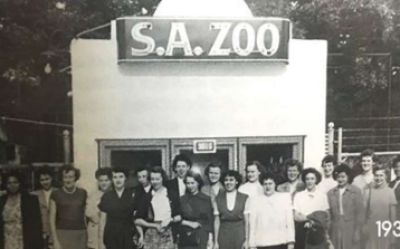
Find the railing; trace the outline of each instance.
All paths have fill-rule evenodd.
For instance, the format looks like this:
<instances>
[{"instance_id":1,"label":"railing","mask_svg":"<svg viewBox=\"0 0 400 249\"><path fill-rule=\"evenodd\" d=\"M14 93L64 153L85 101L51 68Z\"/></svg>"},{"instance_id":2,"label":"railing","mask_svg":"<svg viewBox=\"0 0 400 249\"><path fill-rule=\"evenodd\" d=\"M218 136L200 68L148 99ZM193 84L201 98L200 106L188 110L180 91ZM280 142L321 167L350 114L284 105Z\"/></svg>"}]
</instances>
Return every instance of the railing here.
<instances>
[{"instance_id":1,"label":"railing","mask_svg":"<svg viewBox=\"0 0 400 249\"><path fill-rule=\"evenodd\" d=\"M328 131L326 135L326 153L329 154L336 155L338 162L342 162L345 158L358 156L360 152L366 149L373 149L378 156L389 156L400 155L400 128L376 127L372 128L346 128L340 127L336 129L334 123L328 123ZM390 119L391 122L396 123L400 121L400 117L390 117L392 118L373 118L357 119L357 121L364 120L364 122L369 121L374 121L367 123L370 125L379 120L386 122Z\"/></svg>"}]
</instances>

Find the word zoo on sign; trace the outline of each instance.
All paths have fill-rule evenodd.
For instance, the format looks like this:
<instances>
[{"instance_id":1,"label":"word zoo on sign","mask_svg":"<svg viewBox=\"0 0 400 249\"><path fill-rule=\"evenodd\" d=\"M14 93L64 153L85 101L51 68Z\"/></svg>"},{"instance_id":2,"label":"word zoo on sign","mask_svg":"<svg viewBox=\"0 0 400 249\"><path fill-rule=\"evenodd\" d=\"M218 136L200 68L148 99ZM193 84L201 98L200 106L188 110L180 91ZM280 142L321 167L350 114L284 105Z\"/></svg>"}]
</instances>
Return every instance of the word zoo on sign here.
<instances>
[{"instance_id":1,"label":"word zoo on sign","mask_svg":"<svg viewBox=\"0 0 400 249\"><path fill-rule=\"evenodd\" d=\"M183 19L149 18L134 17L117 19L118 62L133 61L203 60L267 60L288 62L288 44L290 39L291 27L290 21L286 19L274 18L230 19Z\"/></svg>"}]
</instances>

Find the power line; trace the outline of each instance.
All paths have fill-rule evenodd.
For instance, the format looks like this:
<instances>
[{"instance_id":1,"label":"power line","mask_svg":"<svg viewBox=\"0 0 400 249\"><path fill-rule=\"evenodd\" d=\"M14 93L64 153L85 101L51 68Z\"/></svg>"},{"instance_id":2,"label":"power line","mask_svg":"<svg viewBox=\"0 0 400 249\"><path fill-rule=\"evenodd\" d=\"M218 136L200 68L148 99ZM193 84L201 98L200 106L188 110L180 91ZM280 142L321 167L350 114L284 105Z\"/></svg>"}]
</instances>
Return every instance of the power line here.
<instances>
[{"instance_id":1,"label":"power line","mask_svg":"<svg viewBox=\"0 0 400 249\"><path fill-rule=\"evenodd\" d=\"M73 128L73 126L69 124L58 123L41 121L25 119L8 117L2 116L0 116L0 118L3 122L6 121L16 122L32 124L39 125L49 126L53 126L67 128Z\"/></svg>"}]
</instances>

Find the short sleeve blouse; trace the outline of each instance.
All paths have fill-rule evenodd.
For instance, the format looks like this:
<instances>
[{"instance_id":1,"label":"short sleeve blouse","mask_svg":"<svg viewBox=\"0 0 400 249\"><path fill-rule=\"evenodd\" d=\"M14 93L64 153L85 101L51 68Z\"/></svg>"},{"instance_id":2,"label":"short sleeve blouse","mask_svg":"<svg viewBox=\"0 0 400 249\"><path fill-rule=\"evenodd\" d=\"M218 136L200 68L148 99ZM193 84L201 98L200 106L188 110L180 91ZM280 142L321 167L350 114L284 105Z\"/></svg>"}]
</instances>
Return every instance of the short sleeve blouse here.
<instances>
[{"instance_id":1,"label":"short sleeve blouse","mask_svg":"<svg viewBox=\"0 0 400 249\"><path fill-rule=\"evenodd\" d=\"M304 191L299 192L295 195L294 200L293 207L294 205L294 210L301 213L305 215L309 215L315 211L324 211L329 209L329 203L328 205L327 195L322 191L317 190L313 192L309 192L308 190L304 190Z\"/></svg>"}]
</instances>

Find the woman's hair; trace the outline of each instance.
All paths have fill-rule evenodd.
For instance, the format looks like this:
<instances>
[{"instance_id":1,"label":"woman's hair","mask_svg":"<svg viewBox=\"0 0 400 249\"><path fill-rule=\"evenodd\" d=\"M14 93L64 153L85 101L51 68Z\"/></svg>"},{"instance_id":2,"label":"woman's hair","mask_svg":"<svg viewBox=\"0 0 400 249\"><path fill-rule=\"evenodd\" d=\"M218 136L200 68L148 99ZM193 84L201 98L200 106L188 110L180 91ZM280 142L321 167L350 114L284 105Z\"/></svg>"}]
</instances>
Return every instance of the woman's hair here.
<instances>
[{"instance_id":1,"label":"woman's hair","mask_svg":"<svg viewBox=\"0 0 400 249\"><path fill-rule=\"evenodd\" d=\"M177 163L180 161L182 161L186 163L189 167L190 169L192 165L192 163L189 157L184 154L180 154L176 156L175 156L172 163L172 167L173 171L175 171Z\"/></svg>"},{"instance_id":2,"label":"woman's hair","mask_svg":"<svg viewBox=\"0 0 400 249\"><path fill-rule=\"evenodd\" d=\"M322 166L326 163L333 163L333 165L336 165L336 160L334 156L332 155L327 155L322 159L321 166Z\"/></svg>"},{"instance_id":3,"label":"woman's hair","mask_svg":"<svg viewBox=\"0 0 400 249\"><path fill-rule=\"evenodd\" d=\"M55 178L55 172L49 165L45 165L41 167L40 167L35 174L35 178L36 180L34 188L42 188L42 186L40 182L41 177L44 176L49 176L51 179L51 185L53 186L58 184L59 183L57 177L58 176L57 174Z\"/></svg>"},{"instance_id":4,"label":"woman's hair","mask_svg":"<svg viewBox=\"0 0 400 249\"><path fill-rule=\"evenodd\" d=\"M305 183L306 177L307 175L311 173L315 175L316 179L316 184L319 184L320 183L322 178L321 173L314 168L306 168L308 169L304 169L301 176L302 181Z\"/></svg>"},{"instance_id":5,"label":"woman's hair","mask_svg":"<svg viewBox=\"0 0 400 249\"><path fill-rule=\"evenodd\" d=\"M373 162L377 161L376 160L376 157L374 151L371 149L367 149L363 151L362 151L360 155L360 159L362 159L364 157L372 157Z\"/></svg>"},{"instance_id":6,"label":"woman's hair","mask_svg":"<svg viewBox=\"0 0 400 249\"><path fill-rule=\"evenodd\" d=\"M188 177L192 177L198 184L198 190L200 190L204 184L204 182L200 174L193 171L188 171L188 172L184 179L185 185L186 183L186 181Z\"/></svg>"},{"instance_id":7,"label":"woman's hair","mask_svg":"<svg viewBox=\"0 0 400 249\"><path fill-rule=\"evenodd\" d=\"M112 169L112 173L123 173L125 176L127 178L129 174L128 173L128 172L125 168L121 167L115 167L113 168Z\"/></svg>"},{"instance_id":8,"label":"woman's hair","mask_svg":"<svg viewBox=\"0 0 400 249\"><path fill-rule=\"evenodd\" d=\"M263 166L259 161L255 160L254 161L250 161L246 163L245 167L245 171L247 175L247 170L249 166L251 166L255 165L260 173L261 174L265 173L265 170Z\"/></svg>"},{"instance_id":9,"label":"woman's hair","mask_svg":"<svg viewBox=\"0 0 400 249\"><path fill-rule=\"evenodd\" d=\"M165 186L166 181L168 180L167 175L163 168L160 166L153 166L150 170L150 174L153 173L157 173L161 174L162 178L162 184Z\"/></svg>"},{"instance_id":10,"label":"woman's hair","mask_svg":"<svg viewBox=\"0 0 400 249\"><path fill-rule=\"evenodd\" d=\"M236 189L241 185L242 181L242 177L238 171L232 170L227 170L229 171L225 172L221 178L224 183L225 178L228 177L233 177L235 178L237 182Z\"/></svg>"},{"instance_id":11,"label":"woman's hair","mask_svg":"<svg viewBox=\"0 0 400 249\"><path fill-rule=\"evenodd\" d=\"M69 173L67 172L73 171L75 176L75 181L78 181L80 178L80 170L76 168L71 165L65 165L61 167L59 173L60 171L60 179L62 183L63 175L65 173Z\"/></svg>"},{"instance_id":12,"label":"woman's hair","mask_svg":"<svg viewBox=\"0 0 400 249\"><path fill-rule=\"evenodd\" d=\"M44 166L38 169L37 174L38 178L39 177L42 175L50 175L48 176L53 177L53 172L49 166L47 165Z\"/></svg>"},{"instance_id":13,"label":"woman's hair","mask_svg":"<svg viewBox=\"0 0 400 249\"><path fill-rule=\"evenodd\" d=\"M377 166L373 168L373 174L375 175L377 171L384 171L384 172L386 175L387 176L390 174L389 169L387 167L381 166Z\"/></svg>"},{"instance_id":14,"label":"woman's hair","mask_svg":"<svg viewBox=\"0 0 400 249\"><path fill-rule=\"evenodd\" d=\"M95 174L95 178L97 179L101 176L106 176L110 179L112 179L112 169L108 167L104 167L106 168L100 168L96 170Z\"/></svg>"},{"instance_id":15,"label":"woman's hair","mask_svg":"<svg viewBox=\"0 0 400 249\"><path fill-rule=\"evenodd\" d=\"M341 173L345 173L347 175L348 179L348 183L351 184L353 182L354 176L352 169L346 164L342 163L335 168L333 172L333 179L336 180L338 175Z\"/></svg>"},{"instance_id":16,"label":"woman's hair","mask_svg":"<svg viewBox=\"0 0 400 249\"><path fill-rule=\"evenodd\" d=\"M268 179L273 180L276 185L278 184L279 179L276 175L271 172L266 172L268 173L265 173L261 175L260 174L259 180L260 184L264 185L264 181L268 180L270 180Z\"/></svg>"},{"instance_id":17,"label":"woman's hair","mask_svg":"<svg viewBox=\"0 0 400 249\"><path fill-rule=\"evenodd\" d=\"M26 190L26 186L25 177L22 173L17 171L18 170L11 170L11 171L7 173L4 177L4 185L7 190L8 190L7 185L8 185L7 183L9 179L9 178L13 177L17 179L20 185L19 190L19 192L25 191Z\"/></svg>"}]
</instances>

